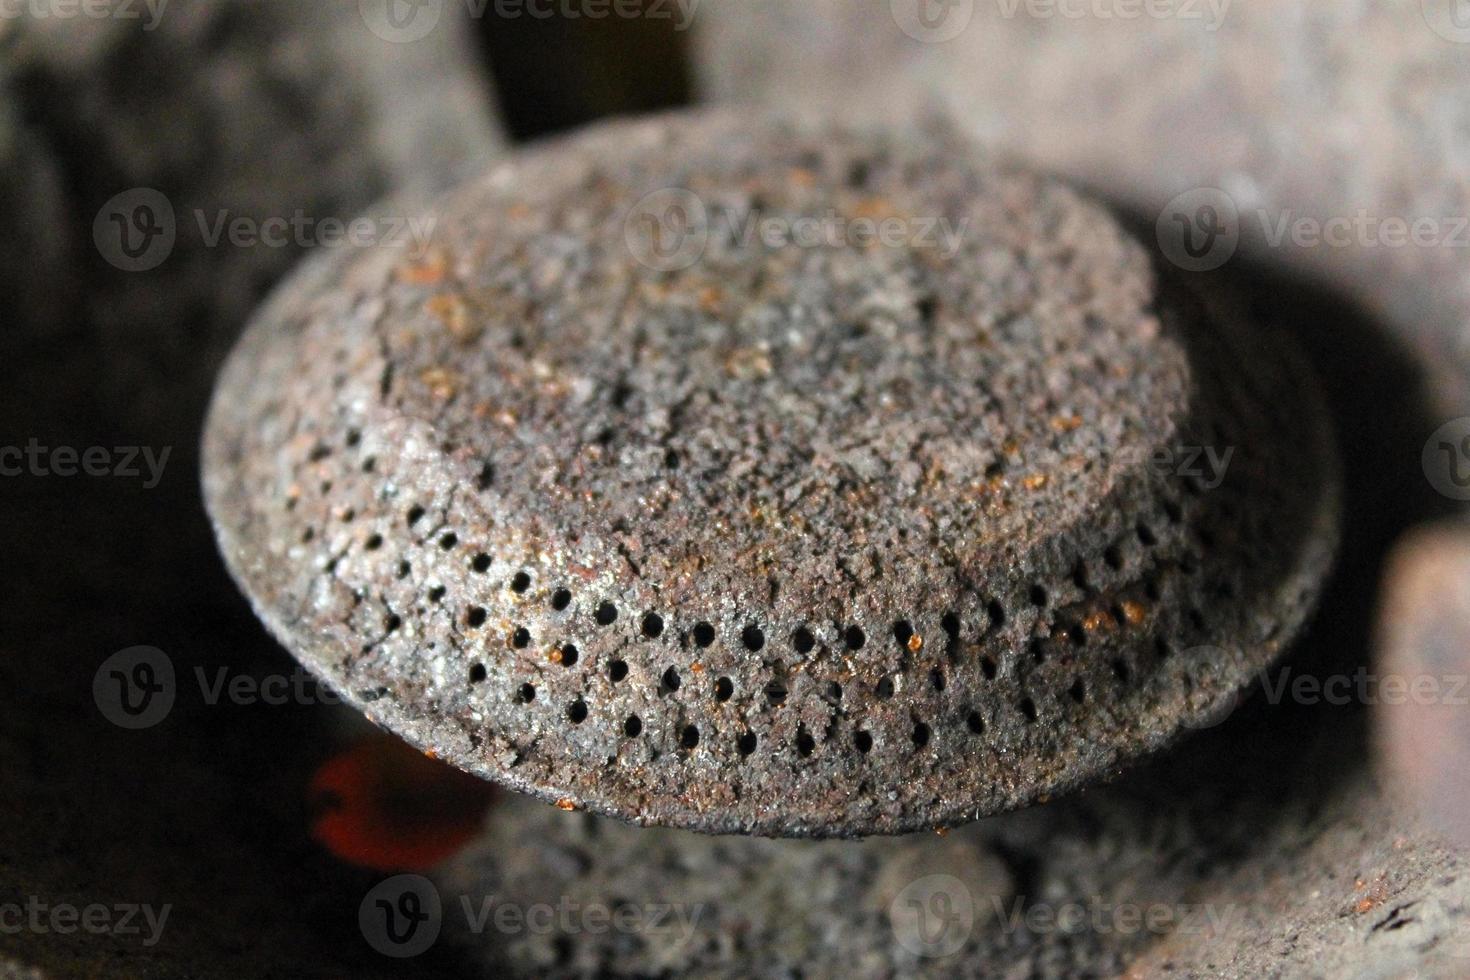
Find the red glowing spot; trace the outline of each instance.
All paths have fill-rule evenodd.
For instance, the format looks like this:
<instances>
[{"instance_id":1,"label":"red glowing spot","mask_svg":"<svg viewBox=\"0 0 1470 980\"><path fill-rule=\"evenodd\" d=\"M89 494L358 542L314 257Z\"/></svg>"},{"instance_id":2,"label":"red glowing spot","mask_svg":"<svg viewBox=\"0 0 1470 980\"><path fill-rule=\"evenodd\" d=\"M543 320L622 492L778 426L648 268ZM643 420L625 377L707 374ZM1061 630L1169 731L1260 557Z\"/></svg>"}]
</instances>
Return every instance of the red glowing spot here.
<instances>
[{"instance_id":1,"label":"red glowing spot","mask_svg":"<svg viewBox=\"0 0 1470 980\"><path fill-rule=\"evenodd\" d=\"M456 853L479 833L494 790L488 783L426 756L396 738L374 735L331 757L314 773L307 793L312 837L342 861L384 872L421 871L430 869Z\"/></svg>"}]
</instances>

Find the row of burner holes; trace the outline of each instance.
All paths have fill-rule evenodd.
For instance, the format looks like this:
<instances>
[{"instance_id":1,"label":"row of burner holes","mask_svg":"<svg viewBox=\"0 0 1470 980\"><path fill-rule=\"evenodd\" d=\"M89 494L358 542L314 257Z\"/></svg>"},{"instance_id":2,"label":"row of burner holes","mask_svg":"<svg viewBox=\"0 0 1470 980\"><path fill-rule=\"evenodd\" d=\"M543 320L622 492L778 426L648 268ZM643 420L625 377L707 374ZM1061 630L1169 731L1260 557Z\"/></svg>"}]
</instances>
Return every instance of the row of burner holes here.
<instances>
[{"instance_id":1,"label":"row of burner holes","mask_svg":"<svg viewBox=\"0 0 1470 980\"><path fill-rule=\"evenodd\" d=\"M792 632L792 648L803 655L816 647L815 635L804 625ZM697 647L705 648L713 644L717 634L711 623L698 622L690 633ZM749 651L763 649L766 639L759 626L752 624L743 629L740 640ZM610 626L619 618L616 604L604 600L592 614L597 625ZM657 639L665 631L662 616L649 611L640 625L644 636ZM844 631L843 642L850 651L866 646L866 632L855 624ZM906 647L915 634L907 619L893 624L893 634L900 646ZM994 599L986 606L991 630L1005 624L1005 610ZM524 595L531 588L530 574L519 570L508 585L513 592ZM958 638L961 623L952 611L941 618L941 626L952 641ZM557 612L566 609L573 599L570 591L564 588L553 591L550 603ZM1029 724L1039 719L1035 701L1027 696L1018 702L1018 709ZM931 732L925 723L917 722L911 734L916 749L927 746ZM567 718L574 724L581 724L589 710L580 699L567 707ZM1049 597L1044 585L1034 583L1029 592L1029 601L1038 608L1046 606ZM715 700L726 701L733 695L733 683L725 676L716 681ZM680 743L687 750L698 746L698 728L690 724L681 732ZM476 605L467 610L466 623L473 628L482 625L487 617L485 608ZM1152 547L1157 539L1147 524L1140 522L1135 531L1144 547ZM642 731L642 721L635 714L624 720L624 734L636 738ZM978 736L986 730L983 718L972 710L965 721L970 731ZM627 663L616 659L609 664L609 678L616 683L627 674ZM872 736L861 730L854 735L854 746L865 755L872 748ZM568 643L560 650L560 662L569 668L577 662L578 650ZM810 755L815 748L815 741L804 731L798 735L797 748L801 755ZM676 668L670 666L660 680L666 690L676 690L680 683ZM484 574L492 565L491 557L478 552L471 561L472 570ZM893 679L885 677L878 682L875 694L885 701L893 696ZM1069 696L1078 704L1084 703L1087 689L1079 677L1069 689ZM779 705L785 698L785 689L775 680L765 690L769 699ZM458 536L451 531L441 534L437 543L447 552L459 546ZM532 642L528 630L519 627L512 635L512 645L522 649ZM737 740L743 756L754 751L756 736L748 731ZM526 682L517 689L517 699L526 704L535 698L535 687ZM1116 570L1123 563L1115 547L1104 552L1104 563ZM996 676L997 667L992 657L982 657L982 671L989 680ZM424 508L415 504L405 516L411 527L425 516ZM365 541L365 549L376 552L385 541L376 532ZM1128 680L1128 667L1122 659L1112 662L1119 681ZM476 663L470 670L471 684L485 680L485 667ZM935 688L942 691L945 679L937 668L931 675ZM402 624L396 613L386 622L389 633ZM399 578L406 577L411 570L406 561L399 564ZM840 698L841 686L831 681L828 693ZM430 591L435 602L443 597L442 587ZM1083 638L1080 629L1068 631L1075 641ZM1178 519L1172 511L1168 515L1172 522Z\"/></svg>"}]
</instances>

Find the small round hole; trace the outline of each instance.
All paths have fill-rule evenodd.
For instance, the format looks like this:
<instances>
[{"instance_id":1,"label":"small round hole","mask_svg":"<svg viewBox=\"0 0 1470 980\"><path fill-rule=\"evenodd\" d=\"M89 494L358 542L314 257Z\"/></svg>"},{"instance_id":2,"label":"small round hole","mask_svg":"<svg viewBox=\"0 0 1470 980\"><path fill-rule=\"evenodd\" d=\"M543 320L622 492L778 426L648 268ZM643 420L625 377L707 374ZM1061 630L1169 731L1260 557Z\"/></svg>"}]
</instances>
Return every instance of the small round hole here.
<instances>
[{"instance_id":1,"label":"small round hole","mask_svg":"<svg viewBox=\"0 0 1470 980\"><path fill-rule=\"evenodd\" d=\"M680 743L681 747L687 750L692 750L698 745L699 739L699 732L696 726L692 725L688 725L682 731L680 737Z\"/></svg>"},{"instance_id":2,"label":"small round hole","mask_svg":"<svg viewBox=\"0 0 1470 980\"><path fill-rule=\"evenodd\" d=\"M893 624L893 634L896 641L900 647L906 648L914 633L911 623L906 620L899 620Z\"/></svg>"},{"instance_id":3,"label":"small round hole","mask_svg":"<svg viewBox=\"0 0 1470 980\"><path fill-rule=\"evenodd\" d=\"M487 611L482 607L476 606L470 608L467 612L465 621L467 625L474 629L483 626L487 619Z\"/></svg>"},{"instance_id":4,"label":"small round hole","mask_svg":"<svg viewBox=\"0 0 1470 980\"><path fill-rule=\"evenodd\" d=\"M565 610L570 604L572 597L571 592L566 589L558 589L553 594L550 601L552 608L557 611Z\"/></svg>"},{"instance_id":5,"label":"small round hole","mask_svg":"<svg viewBox=\"0 0 1470 980\"><path fill-rule=\"evenodd\" d=\"M626 662L620 659L616 659L609 662L608 667L608 673L610 681L614 683L622 681L628 675L628 666Z\"/></svg>"},{"instance_id":6,"label":"small round hole","mask_svg":"<svg viewBox=\"0 0 1470 980\"><path fill-rule=\"evenodd\" d=\"M571 703L567 709L567 718L574 724L579 724L586 719L588 712L588 708L584 701L580 699Z\"/></svg>"},{"instance_id":7,"label":"small round hole","mask_svg":"<svg viewBox=\"0 0 1470 980\"><path fill-rule=\"evenodd\" d=\"M605 600L598 606L594 616L595 620L599 625L606 626L612 624L617 618L617 610L614 604Z\"/></svg>"},{"instance_id":8,"label":"small round hole","mask_svg":"<svg viewBox=\"0 0 1470 980\"><path fill-rule=\"evenodd\" d=\"M955 613L951 611L944 614L941 619L941 628L951 640L956 640L959 636L961 628L961 622L959 616Z\"/></svg>"},{"instance_id":9,"label":"small round hole","mask_svg":"<svg viewBox=\"0 0 1470 980\"><path fill-rule=\"evenodd\" d=\"M979 712L971 711L966 720L967 727L972 733L977 735L982 734L985 730L985 723Z\"/></svg>"},{"instance_id":10,"label":"small round hole","mask_svg":"<svg viewBox=\"0 0 1470 980\"><path fill-rule=\"evenodd\" d=\"M482 664L476 663L470 668L469 675L469 679L472 684L477 684L483 682L487 676L487 672L486 667Z\"/></svg>"},{"instance_id":11,"label":"small round hole","mask_svg":"<svg viewBox=\"0 0 1470 980\"><path fill-rule=\"evenodd\" d=\"M812 735L803 729L799 731L796 740L796 745L798 753L803 757L808 757L815 751L815 741Z\"/></svg>"},{"instance_id":12,"label":"small round hole","mask_svg":"<svg viewBox=\"0 0 1470 980\"><path fill-rule=\"evenodd\" d=\"M511 636L511 645L517 649L524 649L530 645L531 641L531 634L525 627L515 629Z\"/></svg>"},{"instance_id":13,"label":"small round hole","mask_svg":"<svg viewBox=\"0 0 1470 980\"><path fill-rule=\"evenodd\" d=\"M1035 584L1030 587L1029 598L1031 604L1037 607L1044 607L1048 601L1048 597L1047 590L1039 584Z\"/></svg>"},{"instance_id":14,"label":"small round hole","mask_svg":"<svg viewBox=\"0 0 1470 980\"><path fill-rule=\"evenodd\" d=\"M998 670L996 662L993 658L987 655L981 658L980 664L982 672L986 679L992 680L996 677Z\"/></svg>"},{"instance_id":15,"label":"small round hole","mask_svg":"<svg viewBox=\"0 0 1470 980\"><path fill-rule=\"evenodd\" d=\"M1028 723L1035 722L1038 718L1038 713L1034 701L1028 697L1022 699L1019 703L1019 709L1022 714Z\"/></svg>"},{"instance_id":16,"label":"small round hole","mask_svg":"<svg viewBox=\"0 0 1470 980\"><path fill-rule=\"evenodd\" d=\"M778 705L783 704L788 695L788 689L786 683L780 679L773 679L767 683L764 689L764 693L771 704Z\"/></svg>"},{"instance_id":17,"label":"small round hole","mask_svg":"<svg viewBox=\"0 0 1470 980\"><path fill-rule=\"evenodd\" d=\"M515 573L510 583L510 589L517 594L524 594L529 588L531 583L531 579L528 573L523 571Z\"/></svg>"},{"instance_id":18,"label":"small round hole","mask_svg":"<svg viewBox=\"0 0 1470 980\"><path fill-rule=\"evenodd\" d=\"M742 642L747 649L753 651L759 651L764 645L764 635L762 630L757 626L753 624L745 627L742 633Z\"/></svg>"},{"instance_id":19,"label":"small round hole","mask_svg":"<svg viewBox=\"0 0 1470 980\"><path fill-rule=\"evenodd\" d=\"M456 547L458 543L458 539L456 534L452 532L447 532L440 537L439 544L442 549L448 551Z\"/></svg>"},{"instance_id":20,"label":"small round hole","mask_svg":"<svg viewBox=\"0 0 1470 980\"><path fill-rule=\"evenodd\" d=\"M369 535L364 544L365 549L369 551L377 551L383 544L384 540L381 534L376 534Z\"/></svg>"},{"instance_id":21,"label":"small round hole","mask_svg":"<svg viewBox=\"0 0 1470 980\"><path fill-rule=\"evenodd\" d=\"M869 753L873 746L873 740L871 735L865 731L858 731L854 736L854 746L860 753L865 754Z\"/></svg>"},{"instance_id":22,"label":"small round hole","mask_svg":"<svg viewBox=\"0 0 1470 980\"><path fill-rule=\"evenodd\" d=\"M719 702L728 702L733 695L734 687L730 677L723 677L718 678L715 684L715 699Z\"/></svg>"},{"instance_id":23,"label":"small round hole","mask_svg":"<svg viewBox=\"0 0 1470 980\"><path fill-rule=\"evenodd\" d=\"M816 644L815 637L806 626L796 628L792 635L792 646L798 654L806 654L812 651Z\"/></svg>"},{"instance_id":24,"label":"small round hole","mask_svg":"<svg viewBox=\"0 0 1470 980\"><path fill-rule=\"evenodd\" d=\"M399 629L402 624L402 618L396 613L387 615L385 622L385 628L387 632L391 633Z\"/></svg>"},{"instance_id":25,"label":"small round hole","mask_svg":"<svg viewBox=\"0 0 1470 980\"><path fill-rule=\"evenodd\" d=\"M1139 523L1136 528L1136 533L1140 543L1147 547L1153 547L1157 542L1155 534L1147 524Z\"/></svg>"},{"instance_id":26,"label":"small round hole","mask_svg":"<svg viewBox=\"0 0 1470 980\"><path fill-rule=\"evenodd\" d=\"M851 626L844 632L844 641L848 649L853 650L858 650L862 649L866 641L866 637L864 632L859 626Z\"/></svg>"},{"instance_id":27,"label":"small round hole","mask_svg":"<svg viewBox=\"0 0 1470 980\"><path fill-rule=\"evenodd\" d=\"M1074 702L1079 705L1084 703L1086 699L1086 692L1085 685L1082 679L1078 678L1073 683L1069 689L1069 695Z\"/></svg>"},{"instance_id":28,"label":"small round hole","mask_svg":"<svg viewBox=\"0 0 1470 980\"><path fill-rule=\"evenodd\" d=\"M441 585L431 586L426 595L430 601L437 604L442 601L447 592L447 588Z\"/></svg>"},{"instance_id":29,"label":"small round hole","mask_svg":"<svg viewBox=\"0 0 1470 980\"><path fill-rule=\"evenodd\" d=\"M715 631L712 625L706 622L700 622L693 627L692 636L697 647L704 648L708 647L715 641Z\"/></svg>"},{"instance_id":30,"label":"small round hole","mask_svg":"<svg viewBox=\"0 0 1470 980\"><path fill-rule=\"evenodd\" d=\"M491 566L492 561L490 555L483 553L479 553L472 558L471 566L474 571L478 573L485 573Z\"/></svg>"},{"instance_id":31,"label":"small round hole","mask_svg":"<svg viewBox=\"0 0 1470 980\"><path fill-rule=\"evenodd\" d=\"M931 684L936 692L941 692L945 690L947 683L946 677L943 671L938 668L933 668L930 673Z\"/></svg>"},{"instance_id":32,"label":"small round hole","mask_svg":"<svg viewBox=\"0 0 1470 980\"><path fill-rule=\"evenodd\" d=\"M670 692L677 691L681 684L681 679L676 667L670 666L663 674L661 680L662 685L665 690Z\"/></svg>"},{"instance_id":33,"label":"small round hole","mask_svg":"<svg viewBox=\"0 0 1470 980\"><path fill-rule=\"evenodd\" d=\"M748 756L754 752L757 745L757 737L754 733L746 732L737 737L737 749L742 756Z\"/></svg>"},{"instance_id":34,"label":"small round hole","mask_svg":"<svg viewBox=\"0 0 1470 980\"><path fill-rule=\"evenodd\" d=\"M397 567L397 578L402 579L407 578L411 572L411 564L407 561L400 561Z\"/></svg>"},{"instance_id":35,"label":"small round hole","mask_svg":"<svg viewBox=\"0 0 1470 980\"><path fill-rule=\"evenodd\" d=\"M875 693L880 700L889 700L894 696L895 690L895 685L892 677L883 677L878 682L875 688Z\"/></svg>"},{"instance_id":36,"label":"small round hole","mask_svg":"<svg viewBox=\"0 0 1470 980\"><path fill-rule=\"evenodd\" d=\"M409 526L413 526L425 516L426 511L421 505L412 505L406 513L406 521Z\"/></svg>"},{"instance_id":37,"label":"small round hole","mask_svg":"<svg viewBox=\"0 0 1470 980\"><path fill-rule=\"evenodd\" d=\"M662 633L664 629L664 623L662 617L655 613L647 613L643 618L641 626L643 634L650 639L659 637Z\"/></svg>"},{"instance_id":38,"label":"small round hole","mask_svg":"<svg viewBox=\"0 0 1470 980\"><path fill-rule=\"evenodd\" d=\"M640 718L636 715L630 715L625 719L623 727L624 734L630 738L638 737L642 730L642 723Z\"/></svg>"},{"instance_id":39,"label":"small round hole","mask_svg":"<svg viewBox=\"0 0 1470 980\"><path fill-rule=\"evenodd\" d=\"M912 733L912 740L916 748L923 749L929 742L931 733L928 725L923 722L917 722L914 727Z\"/></svg>"},{"instance_id":40,"label":"small round hole","mask_svg":"<svg viewBox=\"0 0 1470 980\"><path fill-rule=\"evenodd\" d=\"M517 700L523 704L533 702L536 696L536 690L533 684L528 683L524 683L518 688L517 695Z\"/></svg>"},{"instance_id":41,"label":"small round hole","mask_svg":"<svg viewBox=\"0 0 1470 980\"><path fill-rule=\"evenodd\" d=\"M579 649L574 645L569 643L562 646L560 650L560 662L563 667L572 667L579 661Z\"/></svg>"}]
</instances>

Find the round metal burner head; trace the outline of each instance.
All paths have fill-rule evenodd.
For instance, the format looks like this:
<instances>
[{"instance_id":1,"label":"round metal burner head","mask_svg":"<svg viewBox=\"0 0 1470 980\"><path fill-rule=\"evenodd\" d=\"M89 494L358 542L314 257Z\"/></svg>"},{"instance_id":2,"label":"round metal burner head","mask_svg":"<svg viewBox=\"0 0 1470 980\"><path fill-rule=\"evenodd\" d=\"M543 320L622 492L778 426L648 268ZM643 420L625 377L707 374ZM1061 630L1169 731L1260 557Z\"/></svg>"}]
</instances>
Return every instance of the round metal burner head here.
<instances>
[{"instance_id":1,"label":"round metal burner head","mask_svg":"<svg viewBox=\"0 0 1470 980\"><path fill-rule=\"evenodd\" d=\"M433 231L426 248L365 247L318 258L263 309L220 380L207 435L207 497L227 561L279 639L383 725L466 769L559 803L646 823L775 835L862 835L954 824L1088 782L1212 717L1292 637L1328 566L1336 531L1335 468L1315 384L1279 341L1212 318L1193 300L1161 283L1143 249L1100 207L1057 183L999 165L943 132L855 133L714 114L611 125L523 153L440 201L417 225Z\"/></svg>"}]
</instances>

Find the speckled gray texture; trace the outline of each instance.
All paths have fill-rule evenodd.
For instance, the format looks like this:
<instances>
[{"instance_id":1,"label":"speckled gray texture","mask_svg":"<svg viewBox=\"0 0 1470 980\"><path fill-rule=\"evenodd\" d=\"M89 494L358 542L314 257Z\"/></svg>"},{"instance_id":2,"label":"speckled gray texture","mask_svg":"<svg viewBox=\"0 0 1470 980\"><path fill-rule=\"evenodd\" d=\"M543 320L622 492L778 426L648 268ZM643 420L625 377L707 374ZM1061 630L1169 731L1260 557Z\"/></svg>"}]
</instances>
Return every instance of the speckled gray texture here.
<instances>
[{"instance_id":1,"label":"speckled gray texture","mask_svg":"<svg viewBox=\"0 0 1470 980\"><path fill-rule=\"evenodd\" d=\"M328 257L276 294L231 360L218 388L207 439L206 493L227 562L281 641L388 727L463 767L549 799L646 823L791 836L893 832L964 822L1097 778L1204 718L1282 649L1309 607L1335 543L1336 471L1314 382L1284 347L1158 282L1145 254L1102 209L1057 184L993 165L972 145L942 133L863 134L714 115L610 126L516 157L438 204L433 245L418 256L382 249ZM776 247L724 233L754 212L769 219L828 214L946 220L965 231L954 254L919 246ZM658 272L633 260L627 220L647 193L684 186L706 200L713 227L703 258L680 271ZM1217 473L1201 474L1184 457L1205 447L1231 458Z\"/></svg>"}]
</instances>

